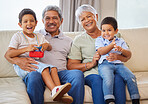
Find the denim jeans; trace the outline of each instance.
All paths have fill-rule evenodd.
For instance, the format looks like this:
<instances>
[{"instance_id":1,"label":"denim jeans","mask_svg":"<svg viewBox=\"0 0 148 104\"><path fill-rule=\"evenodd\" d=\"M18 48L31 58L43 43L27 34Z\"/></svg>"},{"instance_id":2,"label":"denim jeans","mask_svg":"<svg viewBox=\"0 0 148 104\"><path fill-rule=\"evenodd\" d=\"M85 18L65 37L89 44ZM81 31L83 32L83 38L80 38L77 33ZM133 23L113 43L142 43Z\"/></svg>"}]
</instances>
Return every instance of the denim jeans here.
<instances>
[{"instance_id":1,"label":"denim jeans","mask_svg":"<svg viewBox=\"0 0 148 104\"><path fill-rule=\"evenodd\" d=\"M69 95L73 97L73 103L71 104L83 104L84 98L84 82L85 84L84 80L84 76L82 71L78 70L65 70L58 72L58 73L60 80L61 84L67 83L67 82L71 83L72 87L68 93Z\"/></svg>"},{"instance_id":2,"label":"denim jeans","mask_svg":"<svg viewBox=\"0 0 148 104\"><path fill-rule=\"evenodd\" d=\"M58 72L59 77L62 85L63 84L64 84L68 82L72 84L72 87L68 93L71 97L72 96L74 100L72 104L83 104L84 96L84 77L83 72L82 72L79 70L65 70ZM44 104L44 95L45 85L42 79L42 77L40 73L36 71L33 71L28 74L27 75L23 80L27 87L27 92L30 98L32 104Z\"/></svg>"},{"instance_id":3,"label":"denim jeans","mask_svg":"<svg viewBox=\"0 0 148 104\"><path fill-rule=\"evenodd\" d=\"M113 92L113 88L114 84L113 86L114 80L114 73L116 73L120 75L124 80L127 84L128 89L130 94L131 99L138 99L140 98L137 85L136 81L136 77L134 75L128 68L123 65L125 64L119 63L110 63L106 60L104 61L103 62L103 63L99 65L99 70L98 68L101 77L103 78L103 86L104 98L107 99L114 99Z\"/></svg>"},{"instance_id":4,"label":"denim jeans","mask_svg":"<svg viewBox=\"0 0 148 104\"><path fill-rule=\"evenodd\" d=\"M101 77L99 76L101 75L94 74L90 74L92 75L87 75L89 76L85 77L85 84L89 86L91 88L92 92L93 104L105 104L103 90L102 86L103 88L103 82ZM115 100L115 104L126 104L126 99L125 88L125 84L122 78L117 74L115 74L115 79L114 88L114 92L113 92L116 99Z\"/></svg>"}]
</instances>

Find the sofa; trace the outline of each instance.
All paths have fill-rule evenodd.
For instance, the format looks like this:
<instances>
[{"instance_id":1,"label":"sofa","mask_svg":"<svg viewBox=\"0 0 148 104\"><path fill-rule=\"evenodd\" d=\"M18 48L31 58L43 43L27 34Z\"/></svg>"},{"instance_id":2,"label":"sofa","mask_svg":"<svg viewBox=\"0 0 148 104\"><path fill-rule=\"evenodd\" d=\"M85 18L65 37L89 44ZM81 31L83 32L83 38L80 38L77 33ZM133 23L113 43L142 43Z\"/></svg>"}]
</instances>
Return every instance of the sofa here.
<instances>
[{"instance_id":1,"label":"sofa","mask_svg":"<svg viewBox=\"0 0 148 104\"><path fill-rule=\"evenodd\" d=\"M138 87L140 92L141 100L141 104L148 104L148 53L147 55L148 49L148 40L147 42L148 36L148 28L139 28L135 29L123 29L119 30L123 37L130 47L130 48L132 52L132 58L127 62L125 64L135 75L137 79ZM11 31L10 30L8 31L0 31L0 48L1 46L0 55L0 104L31 104L28 95L26 91L26 87L21 78L18 77L15 72L11 63L8 62L4 57L4 55L7 49L8 49L8 45L12 36L16 31L15 30ZM85 86L85 93L84 104L93 104L91 94L91 89L87 86ZM44 100L45 104L49 104L47 103L54 104L60 104L57 102L53 102L50 96L50 92L48 88L46 88L44 95ZM73 38L81 32L64 32L64 34L69 36ZM126 104L131 104L131 101L126 87Z\"/></svg>"}]
</instances>

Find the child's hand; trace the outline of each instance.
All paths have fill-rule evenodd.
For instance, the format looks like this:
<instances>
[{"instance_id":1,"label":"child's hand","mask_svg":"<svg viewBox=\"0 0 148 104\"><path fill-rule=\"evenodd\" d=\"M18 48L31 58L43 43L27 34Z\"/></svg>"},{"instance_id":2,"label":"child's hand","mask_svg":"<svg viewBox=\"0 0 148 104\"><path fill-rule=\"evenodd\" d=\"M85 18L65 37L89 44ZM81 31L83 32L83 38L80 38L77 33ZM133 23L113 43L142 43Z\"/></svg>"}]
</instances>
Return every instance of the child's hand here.
<instances>
[{"instance_id":1,"label":"child's hand","mask_svg":"<svg viewBox=\"0 0 148 104\"><path fill-rule=\"evenodd\" d=\"M46 49L47 51L48 45L48 43L42 43L44 44L40 44L39 47L42 46L41 50L43 53Z\"/></svg>"},{"instance_id":2,"label":"child's hand","mask_svg":"<svg viewBox=\"0 0 148 104\"><path fill-rule=\"evenodd\" d=\"M115 38L114 38L111 43L112 45L116 45L115 40Z\"/></svg>"},{"instance_id":3,"label":"child's hand","mask_svg":"<svg viewBox=\"0 0 148 104\"><path fill-rule=\"evenodd\" d=\"M38 46L36 44L32 44L28 46L26 50L28 52L37 50L39 49L34 46Z\"/></svg>"},{"instance_id":4,"label":"child's hand","mask_svg":"<svg viewBox=\"0 0 148 104\"><path fill-rule=\"evenodd\" d=\"M122 52L123 48L119 46L117 46L116 44L114 45L115 51L119 51Z\"/></svg>"}]
</instances>

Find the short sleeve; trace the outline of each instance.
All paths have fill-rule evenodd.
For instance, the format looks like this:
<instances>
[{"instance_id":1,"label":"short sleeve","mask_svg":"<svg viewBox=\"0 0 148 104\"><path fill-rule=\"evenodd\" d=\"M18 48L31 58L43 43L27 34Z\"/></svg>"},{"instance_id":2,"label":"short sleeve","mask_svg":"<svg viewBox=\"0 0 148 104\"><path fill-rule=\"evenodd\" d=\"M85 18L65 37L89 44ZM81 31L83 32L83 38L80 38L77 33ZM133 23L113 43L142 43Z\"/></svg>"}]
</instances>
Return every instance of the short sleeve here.
<instances>
[{"instance_id":1,"label":"short sleeve","mask_svg":"<svg viewBox=\"0 0 148 104\"><path fill-rule=\"evenodd\" d=\"M69 55L68 56L69 60L70 59L82 60L81 50L80 46L81 47L79 43L79 38L77 36L73 41L70 51Z\"/></svg>"},{"instance_id":2,"label":"short sleeve","mask_svg":"<svg viewBox=\"0 0 148 104\"><path fill-rule=\"evenodd\" d=\"M12 47L13 48L18 49L19 43L19 39L20 39L18 34L16 32L12 37L8 47Z\"/></svg>"},{"instance_id":3,"label":"short sleeve","mask_svg":"<svg viewBox=\"0 0 148 104\"><path fill-rule=\"evenodd\" d=\"M95 42L95 48L97 52L97 49L101 48L99 47L104 47L104 44L103 44L101 36L97 38Z\"/></svg>"},{"instance_id":4,"label":"short sleeve","mask_svg":"<svg viewBox=\"0 0 148 104\"><path fill-rule=\"evenodd\" d=\"M124 49L129 50L129 48L126 42L122 39L121 47Z\"/></svg>"}]
</instances>

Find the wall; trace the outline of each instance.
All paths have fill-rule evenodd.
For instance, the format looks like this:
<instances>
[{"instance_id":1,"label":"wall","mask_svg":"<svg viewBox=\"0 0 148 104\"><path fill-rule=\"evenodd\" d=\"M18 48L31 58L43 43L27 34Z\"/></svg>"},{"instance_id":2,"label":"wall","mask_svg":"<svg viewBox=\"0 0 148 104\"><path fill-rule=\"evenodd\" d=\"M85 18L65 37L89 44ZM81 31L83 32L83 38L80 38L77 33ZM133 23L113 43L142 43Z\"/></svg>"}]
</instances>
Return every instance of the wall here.
<instances>
[{"instance_id":1,"label":"wall","mask_svg":"<svg viewBox=\"0 0 148 104\"><path fill-rule=\"evenodd\" d=\"M116 0L101 0L101 20L105 17L107 16L111 16L116 17Z\"/></svg>"}]
</instances>

